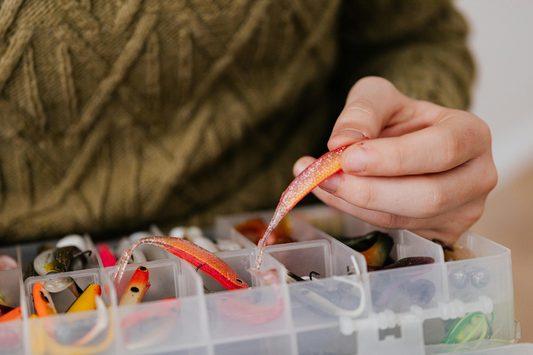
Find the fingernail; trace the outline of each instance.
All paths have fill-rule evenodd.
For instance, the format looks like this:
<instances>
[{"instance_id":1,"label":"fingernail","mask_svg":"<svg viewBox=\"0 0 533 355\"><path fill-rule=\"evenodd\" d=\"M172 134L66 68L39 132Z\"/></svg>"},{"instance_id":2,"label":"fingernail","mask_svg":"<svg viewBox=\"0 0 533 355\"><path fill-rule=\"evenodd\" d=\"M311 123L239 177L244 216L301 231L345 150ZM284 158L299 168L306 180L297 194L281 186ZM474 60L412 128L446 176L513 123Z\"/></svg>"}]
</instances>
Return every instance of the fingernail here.
<instances>
[{"instance_id":1,"label":"fingernail","mask_svg":"<svg viewBox=\"0 0 533 355\"><path fill-rule=\"evenodd\" d=\"M368 159L367 152L363 149L356 149L356 150L349 152L346 157L345 160L346 169L351 172L359 172L363 171L366 167Z\"/></svg>"},{"instance_id":2,"label":"fingernail","mask_svg":"<svg viewBox=\"0 0 533 355\"><path fill-rule=\"evenodd\" d=\"M339 181L340 177L339 179L338 173L335 173L325 180L320 184L319 185L320 188L326 191L326 192L333 193L338 189Z\"/></svg>"},{"instance_id":3,"label":"fingernail","mask_svg":"<svg viewBox=\"0 0 533 355\"><path fill-rule=\"evenodd\" d=\"M339 136L345 136L351 138L355 141L362 141L366 139L366 137L363 133L358 130L351 128L347 128L338 132L332 137L331 138Z\"/></svg>"}]
</instances>

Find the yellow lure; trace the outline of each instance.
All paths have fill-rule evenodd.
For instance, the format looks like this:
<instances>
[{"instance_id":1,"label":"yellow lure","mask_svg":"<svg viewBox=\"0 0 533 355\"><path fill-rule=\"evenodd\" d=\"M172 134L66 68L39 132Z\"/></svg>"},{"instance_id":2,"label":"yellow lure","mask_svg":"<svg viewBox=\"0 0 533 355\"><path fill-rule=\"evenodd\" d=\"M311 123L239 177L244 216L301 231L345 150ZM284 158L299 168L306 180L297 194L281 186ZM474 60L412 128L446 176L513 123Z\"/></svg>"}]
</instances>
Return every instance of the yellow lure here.
<instances>
[{"instance_id":1,"label":"yellow lure","mask_svg":"<svg viewBox=\"0 0 533 355\"><path fill-rule=\"evenodd\" d=\"M101 286L96 284L90 284L75 302L69 308L66 313L71 313L85 311L96 310L96 295L101 296Z\"/></svg>"}]
</instances>

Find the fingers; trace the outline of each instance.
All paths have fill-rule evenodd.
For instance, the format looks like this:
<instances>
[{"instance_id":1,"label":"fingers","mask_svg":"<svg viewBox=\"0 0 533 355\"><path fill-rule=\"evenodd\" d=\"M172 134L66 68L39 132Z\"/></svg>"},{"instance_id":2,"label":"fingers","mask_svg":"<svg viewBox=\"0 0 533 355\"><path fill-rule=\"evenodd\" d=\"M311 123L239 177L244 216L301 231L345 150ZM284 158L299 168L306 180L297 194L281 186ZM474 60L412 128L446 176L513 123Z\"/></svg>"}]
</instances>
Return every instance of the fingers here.
<instances>
[{"instance_id":1,"label":"fingers","mask_svg":"<svg viewBox=\"0 0 533 355\"><path fill-rule=\"evenodd\" d=\"M482 216L486 195L471 201L448 213L429 218L410 218L383 212L367 210L353 205L318 188L312 191L317 197L325 203L357 218L379 227L393 229L408 229L414 233L431 240L435 238L454 244L460 236L466 229L477 221Z\"/></svg>"},{"instance_id":2,"label":"fingers","mask_svg":"<svg viewBox=\"0 0 533 355\"><path fill-rule=\"evenodd\" d=\"M382 129L396 112L400 111L413 100L400 93L390 82L385 79L376 77L368 77L360 80L353 86L348 96L346 104L335 124L328 145L329 150L333 150L345 145L349 145L366 139L370 139L378 137Z\"/></svg>"},{"instance_id":3,"label":"fingers","mask_svg":"<svg viewBox=\"0 0 533 355\"><path fill-rule=\"evenodd\" d=\"M434 173L449 170L481 155L490 150L491 142L490 130L485 122L473 115L466 112L446 109L436 124L421 130L398 137L382 138L358 143L348 147L343 154L341 163L344 172L357 174L363 176L397 176Z\"/></svg>"},{"instance_id":4,"label":"fingers","mask_svg":"<svg viewBox=\"0 0 533 355\"><path fill-rule=\"evenodd\" d=\"M328 144L330 150L346 145L350 146L343 155L342 162L343 171L366 176L395 176L431 173L449 170L479 156L490 148L491 140L489 128L482 120L471 114L462 111L446 109L437 105L411 99L403 95L387 80L375 77L367 77L356 83L349 94L346 105L337 120ZM366 138L371 140L363 142Z\"/></svg>"},{"instance_id":5,"label":"fingers","mask_svg":"<svg viewBox=\"0 0 533 355\"><path fill-rule=\"evenodd\" d=\"M363 177L351 175L341 172L334 175L320 185L321 189L334 196L344 200L350 204L363 209L382 212L410 218L430 218L447 212L470 201L487 194L495 185L497 181L497 175L489 153L449 171L437 174L396 177ZM327 204L331 198L317 192L317 196L322 197ZM299 167L308 163L309 158L299 160Z\"/></svg>"},{"instance_id":6,"label":"fingers","mask_svg":"<svg viewBox=\"0 0 533 355\"><path fill-rule=\"evenodd\" d=\"M453 245L466 230L482 217L483 212L487 195L471 201L466 204L448 213L429 219L417 219L411 220L411 226L407 228L414 233L422 236L430 240L437 239L445 241Z\"/></svg>"},{"instance_id":7,"label":"fingers","mask_svg":"<svg viewBox=\"0 0 533 355\"><path fill-rule=\"evenodd\" d=\"M313 191L322 201L370 223L387 228L408 228L423 236L437 238L453 242L481 216L487 195L496 185L497 175L491 153L491 137L489 128L481 119L467 112L449 109L427 102L415 100L404 96L387 80L375 77L367 77L356 83L349 94L344 108L337 120L328 144L330 151L348 145L341 158L342 171L330 177ZM314 158L304 157L294 165L295 176L313 162Z\"/></svg>"}]
</instances>

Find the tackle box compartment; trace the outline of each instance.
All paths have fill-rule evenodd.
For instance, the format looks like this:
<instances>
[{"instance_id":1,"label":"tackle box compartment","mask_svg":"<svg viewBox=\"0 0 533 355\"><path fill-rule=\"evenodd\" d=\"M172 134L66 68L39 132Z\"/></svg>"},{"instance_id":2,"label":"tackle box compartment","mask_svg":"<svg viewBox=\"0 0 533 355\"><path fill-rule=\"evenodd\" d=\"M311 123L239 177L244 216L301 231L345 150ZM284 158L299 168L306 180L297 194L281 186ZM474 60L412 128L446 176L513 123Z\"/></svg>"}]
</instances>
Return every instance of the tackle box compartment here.
<instances>
[{"instance_id":1,"label":"tackle box compartment","mask_svg":"<svg viewBox=\"0 0 533 355\"><path fill-rule=\"evenodd\" d=\"M0 272L0 291L11 306L22 306L23 320L0 324L0 355L77 353L84 354L243 354L433 354L456 351L478 353L480 348L495 354L533 354L532 345L501 345L515 343L518 335L514 319L510 250L468 231L458 242L473 250L478 258L446 263L440 246L405 230L384 230L393 237L395 244L391 257L395 260L408 256L432 256L436 263L401 269L367 272L364 256L311 225L316 225L333 235L358 236L379 228L375 227L328 207L321 206L312 208L297 208L290 214L293 224L293 235L297 242L266 247L262 270L275 269L282 277L280 286L267 285L247 272L255 261L255 245L234 229L235 224L253 216L259 216L269 221L274 211L219 217L215 227L215 238L233 240L244 249L218 253L253 289L228 291L201 270L196 270L187 262L173 258L142 263L149 269L151 286L140 305L118 306L118 302L130 276L140 264L129 264L120 286L111 279L115 267L104 268L96 253L85 270L23 279L24 269L36 254L36 243L0 249L0 254L7 254L19 260L18 269ZM82 286L92 282L100 284L106 309L36 319L28 317L32 314L31 288L35 282L67 276L72 277ZM440 344L444 329L443 324L473 312L494 314L492 339L470 341L460 344ZM449 278L450 273L473 268L486 269L491 281L483 288L474 287L471 283L462 288L454 287ZM88 344L76 347L75 342L92 326L103 319L107 319L106 329ZM304 277L314 270L312 281L287 284L284 276L287 270ZM88 248L96 250L90 238L86 237ZM65 333L58 336L59 329L69 329ZM434 293L430 301L424 292Z\"/></svg>"}]
</instances>

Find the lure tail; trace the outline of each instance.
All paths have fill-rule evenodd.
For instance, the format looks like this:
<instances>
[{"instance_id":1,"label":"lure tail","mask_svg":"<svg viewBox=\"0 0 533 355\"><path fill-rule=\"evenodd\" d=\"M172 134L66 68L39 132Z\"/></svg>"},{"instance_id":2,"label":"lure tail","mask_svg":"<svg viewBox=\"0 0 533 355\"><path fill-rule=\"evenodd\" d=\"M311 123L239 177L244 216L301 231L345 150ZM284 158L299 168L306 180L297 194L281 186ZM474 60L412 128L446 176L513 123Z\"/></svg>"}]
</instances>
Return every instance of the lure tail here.
<instances>
[{"instance_id":1,"label":"lure tail","mask_svg":"<svg viewBox=\"0 0 533 355\"><path fill-rule=\"evenodd\" d=\"M124 250L120 258L117 263L117 268L113 275L113 279L119 284L121 280L125 271L125 269L136 247L144 243L143 241L146 239L150 239L152 238L141 239L134 243L128 248Z\"/></svg>"},{"instance_id":2,"label":"lure tail","mask_svg":"<svg viewBox=\"0 0 533 355\"><path fill-rule=\"evenodd\" d=\"M117 261L115 257L111 252L108 246L104 243L99 243L96 247L99 253L102 262L104 267L112 266L116 264Z\"/></svg>"},{"instance_id":3,"label":"lure tail","mask_svg":"<svg viewBox=\"0 0 533 355\"><path fill-rule=\"evenodd\" d=\"M255 262L255 268L259 270L262 262L262 258L266 241L269 235L288 212L304 197L322 182L335 173L341 170L341 156L346 147L344 146L332 151L328 152L311 164L294 179L282 195L273 217L264 235L258 243L257 254Z\"/></svg>"}]
</instances>

